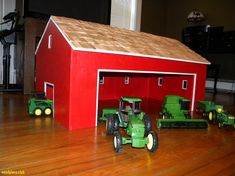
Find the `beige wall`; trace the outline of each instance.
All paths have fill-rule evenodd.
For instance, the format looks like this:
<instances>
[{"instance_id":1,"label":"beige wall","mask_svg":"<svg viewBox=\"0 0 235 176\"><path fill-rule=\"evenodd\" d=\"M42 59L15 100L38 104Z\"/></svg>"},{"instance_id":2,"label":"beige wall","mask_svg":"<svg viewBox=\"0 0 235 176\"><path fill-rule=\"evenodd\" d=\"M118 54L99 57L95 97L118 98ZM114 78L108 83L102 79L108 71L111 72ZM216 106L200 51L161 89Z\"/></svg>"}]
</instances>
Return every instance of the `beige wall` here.
<instances>
[{"instance_id":1,"label":"beige wall","mask_svg":"<svg viewBox=\"0 0 235 176\"><path fill-rule=\"evenodd\" d=\"M166 27L166 0L143 0L142 3L142 10L141 27L141 31L159 35L165 35Z\"/></svg>"},{"instance_id":2,"label":"beige wall","mask_svg":"<svg viewBox=\"0 0 235 176\"><path fill-rule=\"evenodd\" d=\"M142 18L141 31L149 32L154 34L163 35L181 40L181 32L183 28L193 24L189 24L186 19L189 13L196 8L202 12L206 17L206 21L203 23L215 26L224 26L226 30L235 30L235 24L234 20L235 14L235 0L143 0L142 5L143 3L142 10Z\"/></svg>"}]
</instances>

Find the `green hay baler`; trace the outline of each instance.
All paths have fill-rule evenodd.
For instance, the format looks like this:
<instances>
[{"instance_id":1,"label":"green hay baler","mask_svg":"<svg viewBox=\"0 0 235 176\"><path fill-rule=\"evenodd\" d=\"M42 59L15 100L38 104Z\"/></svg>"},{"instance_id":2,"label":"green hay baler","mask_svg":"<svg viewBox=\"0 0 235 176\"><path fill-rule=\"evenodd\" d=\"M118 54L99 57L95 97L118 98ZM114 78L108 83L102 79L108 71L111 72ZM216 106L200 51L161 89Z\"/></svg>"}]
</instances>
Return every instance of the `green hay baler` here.
<instances>
[{"instance_id":1,"label":"green hay baler","mask_svg":"<svg viewBox=\"0 0 235 176\"><path fill-rule=\"evenodd\" d=\"M107 135L114 135L113 142L114 151L119 153L122 149L122 145L127 144L131 144L135 148L140 148L147 147L148 151L153 152L157 149L158 145L158 138L156 133L152 129L152 118L140 110L140 104L142 99L135 97L121 97L119 104L119 109L107 108L103 109L102 120L106 120L106 131ZM123 129L126 134L124 137L119 129L119 128Z\"/></svg>"},{"instance_id":2,"label":"green hay baler","mask_svg":"<svg viewBox=\"0 0 235 176\"><path fill-rule=\"evenodd\" d=\"M207 121L203 119L192 119L190 113L190 100L182 98L182 97L174 95L165 96L162 107L162 111L160 112L161 118L157 119L157 127L158 129L163 128L207 128L208 126Z\"/></svg>"}]
</instances>

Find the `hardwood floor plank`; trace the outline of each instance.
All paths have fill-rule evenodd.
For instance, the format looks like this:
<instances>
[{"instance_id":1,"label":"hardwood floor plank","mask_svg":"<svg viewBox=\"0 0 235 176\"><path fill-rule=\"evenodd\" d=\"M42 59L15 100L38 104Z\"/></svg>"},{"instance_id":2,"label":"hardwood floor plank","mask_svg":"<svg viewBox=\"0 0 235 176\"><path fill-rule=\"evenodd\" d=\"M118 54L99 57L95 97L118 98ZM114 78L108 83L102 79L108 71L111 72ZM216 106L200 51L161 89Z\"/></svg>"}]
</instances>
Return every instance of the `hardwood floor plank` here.
<instances>
[{"instance_id":1,"label":"hardwood floor plank","mask_svg":"<svg viewBox=\"0 0 235 176\"><path fill-rule=\"evenodd\" d=\"M221 130L215 125L210 125L207 130L191 129L165 129L157 130L159 138L159 149L154 153L149 153L146 148L140 149L135 149L128 145L124 145L121 153L115 153L112 146L113 138L106 135L104 123L99 123L98 128L91 128L72 131L67 130L51 118L46 117L35 118L28 116L26 109L27 97L20 94L2 94L0 98L0 171L13 170L23 170L26 175L80 175L140 175L175 176L184 175L193 176L204 175L208 176L213 175L235 175L235 130L229 126ZM234 99L230 95L218 94L217 101L225 102L225 107L234 111L235 107ZM207 95L208 100L211 97ZM155 123L156 116L153 119Z\"/></svg>"}]
</instances>

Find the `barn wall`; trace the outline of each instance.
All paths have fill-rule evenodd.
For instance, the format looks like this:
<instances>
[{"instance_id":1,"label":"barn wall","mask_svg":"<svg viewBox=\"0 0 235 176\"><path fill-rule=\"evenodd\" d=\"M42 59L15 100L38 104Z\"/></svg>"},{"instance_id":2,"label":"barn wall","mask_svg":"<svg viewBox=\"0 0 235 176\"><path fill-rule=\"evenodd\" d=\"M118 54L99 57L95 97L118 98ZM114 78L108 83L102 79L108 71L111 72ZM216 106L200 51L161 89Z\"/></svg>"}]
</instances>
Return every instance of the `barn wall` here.
<instances>
[{"instance_id":1,"label":"barn wall","mask_svg":"<svg viewBox=\"0 0 235 176\"><path fill-rule=\"evenodd\" d=\"M160 75L162 76L158 76L163 78L163 84L162 86L158 86L157 79L152 78L150 82L150 93L149 97L151 97L155 99L162 100L167 95L177 95L182 96L186 98L192 98L193 80L193 76L172 75L171 75ZM187 80L188 82L188 87L185 91L185 89L182 89L182 82L183 80Z\"/></svg>"},{"instance_id":2,"label":"barn wall","mask_svg":"<svg viewBox=\"0 0 235 176\"><path fill-rule=\"evenodd\" d=\"M129 84L124 84L125 75L115 76L104 76L104 84L100 84L99 91L99 99L102 100L109 100L118 99L122 96L136 96L145 98L148 97L148 82L149 78L147 77L142 77L138 74L136 75L129 76Z\"/></svg>"},{"instance_id":3,"label":"barn wall","mask_svg":"<svg viewBox=\"0 0 235 176\"><path fill-rule=\"evenodd\" d=\"M36 54L36 91L43 91L44 82L48 82L54 84L54 111L55 109L54 115L55 119L63 124L67 128L69 128L69 107L70 71L70 63L71 49L70 47L56 28L52 22L50 22L46 31ZM51 37L51 49L48 49L48 35L53 34Z\"/></svg>"},{"instance_id":4,"label":"barn wall","mask_svg":"<svg viewBox=\"0 0 235 176\"><path fill-rule=\"evenodd\" d=\"M114 85L111 86L111 82L109 88L102 87L97 84L98 76L98 69L116 70L143 71L166 72L195 73L197 74L196 94L195 99L204 99L206 65L173 61L158 59L151 59L133 56L129 56L112 54L80 51L73 51L72 58L73 56L71 71L71 107L70 111L71 115L71 129L74 129L88 127L94 127L96 123L96 119L95 118L97 114L96 109L98 105L98 101L96 98L98 95L97 90L97 86L99 86L100 95L102 99L109 99L115 97L119 97L125 90L127 93L144 96L158 98L164 95L164 92L160 95L149 94L150 87L143 92L138 87L140 83L137 76L135 85L129 85L133 87L132 91L128 90L122 85L119 86L123 92L114 90L116 90L115 84L122 82L121 78L110 78L105 79L105 83L113 81ZM188 91L184 92L176 89L175 84L179 78L172 76L167 78L172 86L165 87L165 91L171 91L175 94L179 92L180 94L188 96L192 92ZM151 87L151 81L153 85L154 80L153 78L146 80L143 77L143 82L149 82L147 85ZM189 79L190 82L193 81L192 75ZM143 90L146 85L141 85ZM151 88L152 92L155 88ZM184 80L184 77L180 78ZM107 86L107 84L102 86Z\"/></svg>"}]
</instances>

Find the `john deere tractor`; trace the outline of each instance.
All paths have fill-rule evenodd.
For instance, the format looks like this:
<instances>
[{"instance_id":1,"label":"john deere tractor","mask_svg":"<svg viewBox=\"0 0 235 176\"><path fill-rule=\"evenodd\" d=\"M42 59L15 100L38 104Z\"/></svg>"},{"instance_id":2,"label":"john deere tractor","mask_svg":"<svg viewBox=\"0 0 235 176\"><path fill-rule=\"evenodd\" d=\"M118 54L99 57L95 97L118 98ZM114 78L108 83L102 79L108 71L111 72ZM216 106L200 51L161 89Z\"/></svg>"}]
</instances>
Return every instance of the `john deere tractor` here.
<instances>
[{"instance_id":1,"label":"john deere tractor","mask_svg":"<svg viewBox=\"0 0 235 176\"><path fill-rule=\"evenodd\" d=\"M103 109L102 120L106 120L106 131L107 135L114 135L113 142L114 151L119 153L122 149L122 145L126 144L130 144L136 148L142 148L147 146L148 151L153 152L157 149L158 145L158 138L156 133L152 129L152 118L140 110L140 104L142 99L135 97L122 97L119 101L119 108L117 109L107 108ZM122 128L126 134L125 137L123 137L119 128Z\"/></svg>"},{"instance_id":2,"label":"john deere tractor","mask_svg":"<svg viewBox=\"0 0 235 176\"><path fill-rule=\"evenodd\" d=\"M216 112L217 114L216 110L219 109L223 109L223 106L222 105L218 105L211 101L198 101L197 103L196 112L201 112L203 117L207 119L211 123L216 123L217 119L216 118Z\"/></svg>"},{"instance_id":3,"label":"john deere tractor","mask_svg":"<svg viewBox=\"0 0 235 176\"><path fill-rule=\"evenodd\" d=\"M28 102L28 112L30 115L37 116L47 115L48 116L52 114L53 110L53 101L49 99L48 100L45 96L45 93L43 92L37 92L39 93L35 93L34 98L29 99Z\"/></svg>"},{"instance_id":4,"label":"john deere tractor","mask_svg":"<svg viewBox=\"0 0 235 176\"><path fill-rule=\"evenodd\" d=\"M203 116L207 118L208 118L209 122L217 123L219 128L221 128L225 125L229 125L234 127L235 129L235 117L229 113L225 111L224 110L222 105L218 105L211 101L199 101L197 104L197 108L196 108L198 112L202 112Z\"/></svg>"},{"instance_id":5,"label":"john deere tractor","mask_svg":"<svg viewBox=\"0 0 235 176\"><path fill-rule=\"evenodd\" d=\"M157 127L158 129L163 128L207 128L208 126L207 121L203 119L192 119L190 113L190 100L184 98L179 96L173 95L169 95L164 98L164 101L162 107L162 111L160 112L161 118L157 119Z\"/></svg>"}]
</instances>

